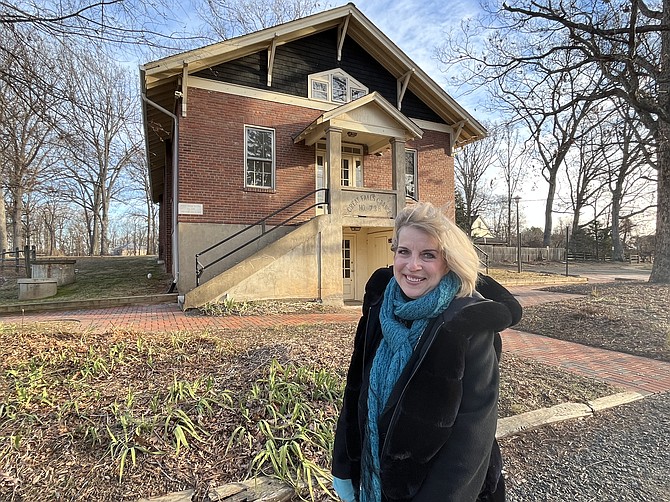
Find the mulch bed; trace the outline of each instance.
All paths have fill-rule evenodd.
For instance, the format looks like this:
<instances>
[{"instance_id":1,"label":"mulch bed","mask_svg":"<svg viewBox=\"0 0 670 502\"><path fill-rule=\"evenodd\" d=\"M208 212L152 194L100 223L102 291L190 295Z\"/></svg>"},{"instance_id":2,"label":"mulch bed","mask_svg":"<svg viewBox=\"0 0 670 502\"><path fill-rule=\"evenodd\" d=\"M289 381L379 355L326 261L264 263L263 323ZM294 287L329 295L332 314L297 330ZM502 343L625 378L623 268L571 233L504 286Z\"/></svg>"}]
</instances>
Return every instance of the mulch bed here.
<instances>
[{"instance_id":1,"label":"mulch bed","mask_svg":"<svg viewBox=\"0 0 670 502\"><path fill-rule=\"evenodd\" d=\"M115 402L122 410L132 390L135 410L150 409L152 397L161 396L177 381L208 380L221 396L224 390L237 397L248 392L254 382L265 375L271 361L325 369L343 377L348 364L355 323L259 329L229 330L199 333L146 334L119 331L98 335L74 332L72 326L26 326L14 329L0 328L0 500L89 500L104 501L129 500L191 488L197 491L197 500L206 500L207 488L244 478L249 472L251 460L262 444L254 443L228 450L228 441L240 422L238 409L217 408L212 416L188 411L208 433L205 441L192 440L179 454L139 455L135 467L128 463L123 479L119 482L118 461L110 459L108 439L88 436L86 428L94 424L104 431L104 423L113 426L111 411ZM605 285L563 286L552 290L582 294L583 298L526 308L519 329L582 343L668 361L668 287L639 283L617 283ZM500 417L569 401L584 401L616 392L611 386L503 353L501 365ZM39 399L29 402L17 415L17 391L26 392L30 385L44 385ZM524 455L522 441L506 441L503 452L510 463ZM147 436L145 446L160 446L165 430L160 426L156 436ZM100 361L105 368L96 372L92 361ZM64 408L76 398L79 408ZM77 397L71 393L86 390ZM38 371L43 364L48 371Z\"/></svg>"},{"instance_id":2,"label":"mulch bed","mask_svg":"<svg viewBox=\"0 0 670 502\"><path fill-rule=\"evenodd\" d=\"M581 294L585 297L524 308L524 317L516 329L595 347L622 352L639 356L670 362L670 308L667 303L670 296L670 285L653 284L642 282L621 282L592 285L570 285L548 288L544 290L566 293Z\"/></svg>"}]
</instances>

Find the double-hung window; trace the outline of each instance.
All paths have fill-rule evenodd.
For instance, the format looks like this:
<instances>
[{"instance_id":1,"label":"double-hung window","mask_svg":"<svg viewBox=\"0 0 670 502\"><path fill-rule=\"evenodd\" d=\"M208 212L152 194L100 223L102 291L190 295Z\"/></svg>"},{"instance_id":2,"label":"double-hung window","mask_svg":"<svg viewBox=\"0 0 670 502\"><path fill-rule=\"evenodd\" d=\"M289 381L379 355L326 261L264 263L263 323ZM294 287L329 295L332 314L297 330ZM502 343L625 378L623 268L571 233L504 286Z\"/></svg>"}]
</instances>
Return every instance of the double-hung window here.
<instances>
[{"instance_id":1,"label":"double-hung window","mask_svg":"<svg viewBox=\"0 0 670 502\"><path fill-rule=\"evenodd\" d=\"M273 189L275 182L275 131L272 129L253 126L245 126L245 186L254 188Z\"/></svg>"},{"instance_id":2,"label":"double-hung window","mask_svg":"<svg viewBox=\"0 0 670 502\"><path fill-rule=\"evenodd\" d=\"M406 196L418 200L418 186L417 151L410 149L405 149L405 180Z\"/></svg>"}]
</instances>

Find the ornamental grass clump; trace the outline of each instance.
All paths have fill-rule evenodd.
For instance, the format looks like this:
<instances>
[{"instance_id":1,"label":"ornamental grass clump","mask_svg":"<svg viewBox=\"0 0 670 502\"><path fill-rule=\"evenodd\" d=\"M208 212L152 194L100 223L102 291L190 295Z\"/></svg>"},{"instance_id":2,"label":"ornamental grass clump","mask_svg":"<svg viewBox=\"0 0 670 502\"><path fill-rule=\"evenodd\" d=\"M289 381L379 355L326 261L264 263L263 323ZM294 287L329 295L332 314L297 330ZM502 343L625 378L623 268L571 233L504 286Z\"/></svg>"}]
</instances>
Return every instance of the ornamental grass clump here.
<instances>
[{"instance_id":1,"label":"ornamental grass clump","mask_svg":"<svg viewBox=\"0 0 670 502\"><path fill-rule=\"evenodd\" d=\"M342 378L326 370L300 366L290 363L283 365L273 358L264 375L255 381L240 404L242 423L233 432L228 447L257 444L262 446L252 459L249 476L264 474L277 478L293 487L302 500L315 500L317 496L326 494L332 496L329 487L331 477L327 469L332 451L337 412L334 406L342 400L343 386Z\"/></svg>"}]
</instances>

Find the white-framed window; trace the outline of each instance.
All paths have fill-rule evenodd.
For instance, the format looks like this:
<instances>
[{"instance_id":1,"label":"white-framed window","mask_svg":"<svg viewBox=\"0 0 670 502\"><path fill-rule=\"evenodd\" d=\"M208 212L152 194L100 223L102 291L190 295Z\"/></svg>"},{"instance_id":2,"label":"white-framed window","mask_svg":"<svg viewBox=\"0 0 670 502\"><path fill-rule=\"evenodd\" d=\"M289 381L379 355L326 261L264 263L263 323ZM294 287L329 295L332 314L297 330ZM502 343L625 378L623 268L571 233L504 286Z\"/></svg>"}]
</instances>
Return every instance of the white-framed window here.
<instances>
[{"instance_id":1,"label":"white-framed window","mask_svg":"<svg viewBox=\"0 0 670 502\"><path fill-rule=\"evenodd\" d=\"M249 187L269 189L273 189L275 182L275 133L274 129L252 126L245 126L245 186Z\"/></svg>"},{"instance_id":2,"label":"white-framed window","mask_svg":"<svg viewBox=\"0 0 670 502\"><path fill-rule=\"evenodd\" d=\"M338 103L345 103L352 101L368 94L369 89L342 70L336 69L313 74L308 77L309 89L309 98Z\"/></svg>"},{"instance_id":3,"label":"white-framed window","mask_svg":"<svg viewBox=\"0 0 670 502\"><path fill-rule=\"evenodd\" d=\"M418 186L417 151L412 149L405 149L405 181L406 195L415 199L418 199Z\"/></svg>"}]
</instances>

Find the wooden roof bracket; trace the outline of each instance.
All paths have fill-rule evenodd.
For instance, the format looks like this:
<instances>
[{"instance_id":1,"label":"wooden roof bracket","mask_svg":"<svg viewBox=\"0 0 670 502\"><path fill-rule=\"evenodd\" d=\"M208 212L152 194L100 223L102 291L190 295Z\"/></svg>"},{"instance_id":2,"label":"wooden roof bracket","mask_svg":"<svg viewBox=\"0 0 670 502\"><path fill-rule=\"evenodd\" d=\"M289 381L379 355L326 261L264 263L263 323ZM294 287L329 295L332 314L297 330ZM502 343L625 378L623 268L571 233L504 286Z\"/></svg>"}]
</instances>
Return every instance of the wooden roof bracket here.
<instances>
[{"instance_id":1,"label":"wooden roof bracket","mask_svg":"<svg viewBox=\"0 0 670 502\"><path fill-rule=\"evenodd\" d=\"M468 122L465 119L453 125L452 127L454 130L453 148L459 147L458 146L458 139L464 127L464 125Z\"/></svg>"},{"instance_id":2,"label":"wooden roof bracket","mask_svg":"<svg viewBox=\"0 0 670 502\"><path fill-rule=\"evenodd\" d=\"M338 28L338 36L337 59L339 63L341 61L343 44L346 37L349 21L351 17L351 14L348 14Z\"/></svg>"},{"instance_id":3,"label":"wooden roof bracket","mask_svg":"<svg viewBox=\"0 0 670 502\"><path fill-rule=\"evenodd\" d=\"M397 79L397 108L400 112L403 98L405 93L411 76L415 71L415 69L411 68L403 75Z\"/></svg>"},{"instance_id":4,"label":"wooden roof bracket","mask_svg":"<svg viewBox=\"0 0 670 502\"><path fill-rule=\"evenodd\" d=\"M267 79L267 86L271 87L272 82L272 78L273 68L276 50L278 39L279 39L278 34L275 34L269 47L268 46Z\"/></svg>"}]
</instances>

